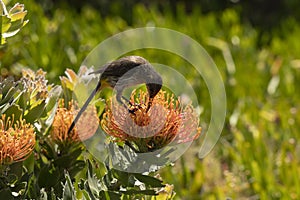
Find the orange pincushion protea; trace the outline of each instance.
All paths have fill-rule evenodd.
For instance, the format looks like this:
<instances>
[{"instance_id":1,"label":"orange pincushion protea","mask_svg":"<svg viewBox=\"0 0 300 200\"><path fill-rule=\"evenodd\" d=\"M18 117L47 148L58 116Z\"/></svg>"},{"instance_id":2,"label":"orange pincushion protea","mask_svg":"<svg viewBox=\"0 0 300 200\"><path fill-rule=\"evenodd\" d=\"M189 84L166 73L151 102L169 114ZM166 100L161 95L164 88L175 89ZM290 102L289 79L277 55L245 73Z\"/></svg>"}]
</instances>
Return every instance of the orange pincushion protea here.
<instances>
[{"instance_id":1,"label":"orange pincushion protea","mask_svg":"<svg viewBox=\"0 0 300 200\"><path fill-rule=\"evenodd\" d=\"M64 100L60 99L59 106L56 112L52 126L51 136L54 141L59 144L70 144L72 143L86 140L94 135L98 127L99 122L95 106L89 106L78 121L74 129L68 134L68 130L72 122L80 109L76 109L73 101L69 102L68 108L64 108Z\"/></svg>"},{"instance_id":2,"label":"orange pincushion protea","mask_svg":"<svg viewBox=\"0 0 300 200\"><path fill-rule=\"evenodd\" d=\"M140 91L136 99L137 93L134 91L131 96L130 101L131 105L129 109L133 112L130 112L122 106L111 101L108 104L102 120L101 125L104 131L115 138L115 140L129 143L134 146L136 151L141 152L147 152L156 150L164 147L172 142L179 143L191 142L197 138L201 132L201 127L198 128L198 118L191 105L181 108L179 100L175 100L173 95L170 95L163 91L160 91L153 100L150 110L147 113L147 101L148 97L146 92Z\"/></svg>"},{"instance_id":3,"label":"orange pincushion protea","mask_svg":"<svg viewBox=\"0 0 300 200\"><path fill-rule=\"evenodd\" d=\"M14 116L11 118L7 117L3 114L0 120L0 165L5 164L11 164L11 163L25 160L30 154L33 150L36 142L35 138L35 134L34 127L30 123L26 123L25 119L14 120Z\"/></svg>"}]
</instances>

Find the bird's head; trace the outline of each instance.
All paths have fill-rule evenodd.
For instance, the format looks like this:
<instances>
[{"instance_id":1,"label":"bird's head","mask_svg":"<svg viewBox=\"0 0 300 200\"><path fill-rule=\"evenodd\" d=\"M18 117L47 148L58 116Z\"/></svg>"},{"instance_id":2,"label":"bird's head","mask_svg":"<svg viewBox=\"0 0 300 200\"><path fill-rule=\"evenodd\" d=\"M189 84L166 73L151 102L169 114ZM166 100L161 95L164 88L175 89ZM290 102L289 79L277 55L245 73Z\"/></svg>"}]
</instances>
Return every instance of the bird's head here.
<instances>
[{"instance_id":1,"label":"bird's head","mask_svg":"<svg viewBox=\"0 0 300 200\"><path fill-rule=\"evenodd\" d=\"M162 86L162 80L160 76L159 78L159 82L151 83L147 83L146 86L149 94L149 98L152 99L153 99L160 90Z\"/></svg>"}]
</instances>

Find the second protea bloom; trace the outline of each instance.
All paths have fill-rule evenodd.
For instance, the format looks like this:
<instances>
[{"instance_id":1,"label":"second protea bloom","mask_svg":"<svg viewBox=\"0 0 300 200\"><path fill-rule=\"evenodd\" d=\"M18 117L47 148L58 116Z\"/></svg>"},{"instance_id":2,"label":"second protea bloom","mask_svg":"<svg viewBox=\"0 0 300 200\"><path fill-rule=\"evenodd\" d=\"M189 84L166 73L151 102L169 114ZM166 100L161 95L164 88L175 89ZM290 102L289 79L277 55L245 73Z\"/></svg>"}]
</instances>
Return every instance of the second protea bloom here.
<instances>
[{"instance_id":1,"label":"second protea bloom","mask_svg":"<svg viewBox=\"0 0 300 200\"><path fill-rule=\"evenodd\" d=\"M65 106L65 102L62 98L59 102L59 107L57 108L55 116L52 124L52 128L50 133L53 140L57 143L63 145L68 145L82 141L86 140L94 135L99 125L98 120L97 112L95 106L89 106L80 119L73 130L68 134L68 130L72 122L77 114L79 110L76 105L75 101L71 101Z\"/></svg>"},{"instance_id":2,"label":"second protea bloom","mask_svg":"<svg viewBox=\"0 0 300 200\"><path fill-rule=\"evenodd\" d=\"M174 96L164 91L160 91L153 100L152 105L147 113L147 108L148 94L141 90L137 92L135 91L131 94L129 111L115 101L109 101L101 123L103 130L108 134L112 136L114 141L121 141L131 146L137 152L141 153L154 151L162 148L171 143L179 144L180 143L190 142L198 138L201 132L201 128L199 126L199 119L192 106L190 105L183 107L178 99L176 100Z\"/></svg>"}]
</instances>

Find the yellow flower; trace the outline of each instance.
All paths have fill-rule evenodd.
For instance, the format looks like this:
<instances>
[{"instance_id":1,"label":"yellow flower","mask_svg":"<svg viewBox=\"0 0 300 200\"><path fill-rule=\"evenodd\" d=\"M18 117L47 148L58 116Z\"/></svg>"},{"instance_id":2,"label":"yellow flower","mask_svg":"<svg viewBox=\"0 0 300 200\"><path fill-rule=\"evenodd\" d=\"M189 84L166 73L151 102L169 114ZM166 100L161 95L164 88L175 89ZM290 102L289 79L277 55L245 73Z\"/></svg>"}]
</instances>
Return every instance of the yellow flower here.
<instances>
[{"instance_id":1,"label":"yellow flower","mask_svg":"<svg viewBox=\"0 0 300 200\"><path fill-rule=\"evenodd\" d=\"M198 138L201 132L201 127L198 128L198 117L191 105L184 107L181 106L179 100L175 100L173 95L170 95L163 91L159 92L154 99L150 109L147 113L147 101L148 97L146 93L140 90L138 96L135 91L131 94L130 103L130 112L118 103L108 102L108 104L101 123L103 130L108 134L114 137L116 141L122 141L134 147L137 152L147 152L156 150L164 147L172 142L177 144L180 143L190 142Z\"/></svg>"},{"instance_id":2,"label":"yellow flower","mask_svg":"<svg viewBox=\"0 0 300 200\"><path fill-rule=\"evenodd\" d=\"M63 98L59 102L59 106L56 112L52 126L51 132L51 136L54 141L59 144L71 144L75 142L78 142L86 140L94 135L97 129L99 124L99 120L97 114L95 106L89 106L80 118L72 131L68 135L68 130L72 122L80 109L76 109L76 105L73 101L69 102L66 109L65 105Z\"/></svg>"},{"instance_id":3,"label":"yellow flower","mask_svg":"<svg viewBox=\"0 0 300 200\"><path fill-rule=\"evenodd\" d=\"M26 123L26 121L21 119L14 122L14 117L10 118L2 114L0 121L0 164L9 164L20 161L25 160L30 154L33 150L36 142L35 138L35 134L34 127L30 123Z\"/></svg>"}]
</instances>

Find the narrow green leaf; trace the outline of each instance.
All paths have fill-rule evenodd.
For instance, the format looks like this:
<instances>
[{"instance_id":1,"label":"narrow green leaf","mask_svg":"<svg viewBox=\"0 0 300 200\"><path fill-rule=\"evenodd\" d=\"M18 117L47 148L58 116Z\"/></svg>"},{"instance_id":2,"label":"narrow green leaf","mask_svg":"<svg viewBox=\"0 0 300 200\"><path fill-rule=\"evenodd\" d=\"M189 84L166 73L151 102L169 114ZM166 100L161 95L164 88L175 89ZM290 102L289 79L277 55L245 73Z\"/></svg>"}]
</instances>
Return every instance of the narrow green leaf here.
<instances>
[{"instance_id":1,"label":"narrow green leaf","mask_svg":"<svg viewBox=\"0 0 300 200\"><path fill-rule=\"evenodd\" d=\"M129 181L130 173L121 171L115 169L111 169L111 174L112 172L113 177L117 178L121 183L123 186L130 187L134 186L134 183L130 182Z\"/></svg>"},{"instance_id":2,"label":"narrow green leaf","mask_svg":"<svg viewBox=\"0 0 300 200\"><path fill-rule=\"evenodd\" d=\"M91 200L91 199L87 191L83 190L82 189L83 199L86 200Z\"/></svg>"},{"instance_id":3,"label":"narrow green leaf","mask_svg":"<svg viewBox=\"0 0 300 200\"><path fill-rule=\"evenodd\" d=\"M46 140L45 140L41 142L40 140L40 144L41 144L43 150L43 154L45 155L48 160L53 159L55 156L55 152L54 147L50 144L48 144L50 143Z\"/></svg>"},{"instance_id":4,"label":"narrow green leaf","mask_svg":"<svg viewBox=\"0 0 300 200\"><path fill-rule=\"evenodd\" d=\"M23 112L23 110L18 106L20 105L13 104L7 108L4 112L4 115L5 113L7 117L10 116L11 118L13 115L15 120L19 120Z\"/></svg>"},{"instance_id":5,"label":"narrow green leaf","mask_svg":"<svg viewBox=\"0 0 300 200\"><path fill-rule=\"evenodd\" d=\"M28 101L29 103L30 94L26 91L22 91L17 102L20 107L24 110L26 109L27 105Z\"/></svg>"},{"instance_id":6,"label":"narrow green leaf","mask_svg":"<svg viewBox=\"0 0 300 200\"><path fill-rule=\"evenodd\" d=\"M46 111L47 113L52 110L55 106L57 102L57 100L60 96L62 91L60 86L56 86L52 88L49 93L49 100L46 106Z\"/></svg>"},{"instance_id":7,"label":"narrow green leaf","mask_svg":"<svg viewBox=\"0 0 300 200\"><path fill-rule=\"evenodd\" d=\"M5 89L7 88L4 88L3 93L3 97L1 101L1 104L8 103L12 101L13 101L13 97L16 92L17 92L16 88L12 87L11 88L10 87L6 93Z\"/></svg>"},{"instance_id":8,"label":"narrow green leaf","mask_svg":"<svg viewBox=\"0 0 300 200\"><path fill-rule=\"evenodd\" d=\"M65 177L66 181L64 186L63 189L63 200L76 200L76 194L75 189L73 185L70 177L68 173L66 171L65 173Z\"/></svg>"},{"instance_id":9,"label":"narrow green leaf","mask_svg":"<svg viewBox=\"0 0 300 200\"><path fill-rule=\"evenodd\" d=\"M157 191L151 190L139 190L129 189L131 190L122 191L122 193L129 195L153 195L151 196L157 195L156 192Z\"/></svg>"},{"instance_id":10,"label":"narrow green leaf","mask_svg":"<svg viewBox=\"0 0 300 200\"><path fill-rule=\"evenodd\" d=\"M86 186L88 186L88 190L89 188L91 195L92 193L94 197L94 193L98 194L99 190L99 189L98 185L99 181L95 175L93 171L93 168L91 163L88 159L88 166L87 175L87 179Z\"/></svg>"},{"instance_id":11,"label":"narrow green leaf","mask_svg":"<svg viewBox=\"0 0 300 200\"><path fill-rule=\"evenodd\" d=\"M48 197L46 192L44 188L43 187L40 191L40 198L39 196L40 200L48 200Z\"/></svg>"},{"instance_id":12,"label":"narrow green leaf","mask_svg":"<svg viewBox=\"0 0 300 200\"><path fill-rule=\"evenodd\" d=\"M158 179L151 176L144 175L140 174L136 174L134 175L136 179L137 179L141 182L145 184L146 186L155 187L163 187L166 185L162 184L162 181Z\"/></svg>"},{"instance_id":13,"label":"narrow green leaf","mask_svg":"<svg viewBox=\"0 0 300 200\"><path fill-rule=\"evenodd\" d=\"M110 200L121 199L122 194L116 193L117 192L107 191L100 191L99 195L100 197L100 199Z\"/></svg>"},{"instance_id":14,"label":"narrow green leaf","mask_svg":"<svg viewBox=\"0 0 300 200\"><path fill-rule=\"evenodd\" d=\"M49 194L51 194L50 199L53 200L57 200L56 196L55 191L52 187L51 189L51 193Z\"/></svg>"},{"instance_id":15,"label":"narrow green leaf","mask_svg":"<svg viewBox=\"0 0 300 200\"><path fill-rule=\"evenodd\" d=\"M42 101L40 104L34 107L30 110L29 111L24 117L25 120L26 118L26 122L32 123L36 121L41 115L43 112L45 108L46 103L44 102L46 101Z\"/></svg>"},{"instance_id":16,"label":"narrow green leaf","mask_svg":"<svg viewBox=\"0 0 300 200\"><path fill-rule=\"evenodd\" d=\"M2 21L2 34L6 32L8 29L9 31L9 29L11 25L11 20L6 16L1 16L0 18Z\"/></svg>"},{"instance_id":17,"label":"narrow green leaf","mask_svg":"<svg viewBox=\"0 0 300 200\"><path fill-rule=\"evenodd\" d=\"M16 20L18 21L11 22L11 26L9 28L5 33L8 34L11 32L19 31L24 25L24 22L20 20Z\"/></svg>"},{"instance_id":18,"label":"narrow green leaf","mask_svg":"<svg viewBox=\"0 0 300 200\"><path fill-rule=\"evenodd\" d=\"M97 197L95 196L96 194L92 191L90 187L89 182L85 182L85 189L88 193L90 197L91 200L97 200Z\"/></svg>"}]
</instances>

